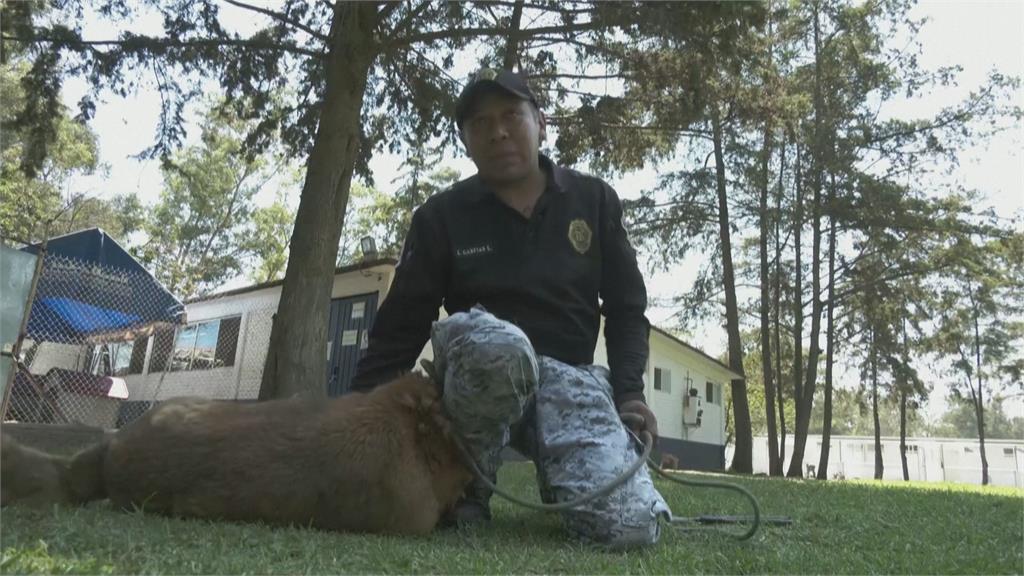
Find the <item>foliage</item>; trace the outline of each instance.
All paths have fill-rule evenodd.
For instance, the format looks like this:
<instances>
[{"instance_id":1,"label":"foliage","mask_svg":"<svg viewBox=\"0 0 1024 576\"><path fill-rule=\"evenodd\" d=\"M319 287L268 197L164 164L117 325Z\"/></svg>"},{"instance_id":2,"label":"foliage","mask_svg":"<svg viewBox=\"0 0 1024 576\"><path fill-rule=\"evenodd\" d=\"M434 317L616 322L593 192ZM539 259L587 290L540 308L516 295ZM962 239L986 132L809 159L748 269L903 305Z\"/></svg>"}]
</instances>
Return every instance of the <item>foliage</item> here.
<instances>
[{"instance_id":1,"label":"foliage","mask_svg":"<svg viewBox=\"0 0 1024 576\"><path fill-rule=\"evenodd\" d=\"M747 392L750 408L752 433L756 436L766 435L768 431L766 419L765 390L761 384L763 377L762 356L757 353L760 335L759 331L748 330L743 333L744 355L744 373L747 383ZM786 396L785 401L784 413L786 422L794 422L795 408L792 396ZM791 347L793 342L787 339L784 343L783 355L792 355ZM788 367L784 366L783 381L791 377ZM732 421L730 418L728 436L733 438ZM727 389L726 394L732 395Z\"/></svg>"},{"instance_id":2,"label":"foliage","mask_svg":"<svg viewBox=\"0 0 1024 576\"><path fill-rule=\"evenodd\" d=\"M1017 232L1000 237L987 239L971 235L958 234L950 238L945 249L938 257L950 265L950 275L937 278L940 314L937 320L937 329L929 342L933 350L948 358L954 394L979 401L985 391L1011 386L1024 390L1020 375L1024 360L1021 352L1024 341L1024 323L1020 320L1024 311L1024 274L1020 266L1024 252L1024 233Z\"/></svg>"},{"instance_id":3,"label":"foliage","mask_svg":"<svg viewBox=\"0 0 1024 576\"><path fill-rule=\"evenodd\" d=\"M934 351L946 359L946 374L952 378L949 384L954 400L968 400L973 407L982 463L982 476L984 484L989 482L988 463L985 451L986 425L985 409L987 398L992 398L993 393L1010 386L1024 391L1021 374L1024 369L1024 295L1024 276L1020 264L1024 251L1024 232L1016 232L993 238L980 237L976 234L953 234L939 257L950 266L952 276L940 279L936 288L939 294L939 313L930 343Z\"/></svg>"},{"instance_id":4,"label":"foliage","mask_svg":"<svg viewBox=\"0 0 1024 576\"><path fill-rule=\"evenodd\" d=\"M256 283L270 282L283 277L288 255L289 240L295 217L294 210L288 207L283 198L279 195L275 202L267 206L254 208L247 230L240 235L241 251L249 255L250 261L248 276L250 280Z\"/></svg>"},{"instance_id":5,"label":"foliage","mask_svg":"<svg viewBox=\"0 0 1024 576\"><path fill-rule=\"evenodd\" d=\"M351 216L343 232L338 261L339 265L351 264L363 256L359 243L361 239L368 236L375 240L378 257L397 258L410 225L413 211L430 197L446 188L459 179L459 175L455 170L447 168L428 171L431 164L421 152L409 158L406 162L407 171L397 177L393 184L400 184L393 193L387 194L375 188L354 184L352 192Z\"/></svg>"},{"instance_id":6,"label":"foliage","mask_svg":"<svg viewBox=\"0 0 1024 576\"><path fill-rule=\"evenodd\" d=\"M978 432L975 407L971 402L952 398L948 403L948 409L934 422L930 423L928 430L928 435L936 437L961 438L977 438ZM986 403L984 410L986 416L985 429L987 438L998 439L1019 440L1024 438L1024 415L1011 413L1007 411L1004 399L997 398Z\"/></svg>"},{"instance_id":7,"label":"foliage","mask_svg":"<svg viewBox=\"0 0 1024 576\"><path fill-rule=\"evenodd\" d=\"M63 106L58 107L56 117L51 120L55 138L47 147L37 169L30 174L23 169L31 135L15 122L15 113L26 99L22 83L28 71L27 64L18 58L0 65L0 102L4 103L0 115L3 137L0 143L0 234L10 242L35 242L90 227L100 227L123 243L141 226L142 208L135 195L123 194L104 199L90 196L71 188L71 182L77 177L91 175L101 170L96 134L83 122L70 117Z\"/></svg>"},{"instance_id":8,"label":"foliage","mask_svg":"<svg viewBox=\"0 0 1024 576\"><path fill-rule=\"evenodd\" d=\"M253 197L266 183L274 172L271 156L252 156L242 143L247 125L223 108L211 106L204 116L203 131L199 144L183 149L164 164L164 188L156 205L150 208L145 227L148 240L137 250L141 259L152 267L158 279L174 293L189 297L217 287L240 273L246 258L245 247L261 249L246 232L245 225L253 216ZM278 233L282 227L280 210L271 209L258 214L263 221L255 220L253 234L266 236Z\"/></svg>"}]
</instances>

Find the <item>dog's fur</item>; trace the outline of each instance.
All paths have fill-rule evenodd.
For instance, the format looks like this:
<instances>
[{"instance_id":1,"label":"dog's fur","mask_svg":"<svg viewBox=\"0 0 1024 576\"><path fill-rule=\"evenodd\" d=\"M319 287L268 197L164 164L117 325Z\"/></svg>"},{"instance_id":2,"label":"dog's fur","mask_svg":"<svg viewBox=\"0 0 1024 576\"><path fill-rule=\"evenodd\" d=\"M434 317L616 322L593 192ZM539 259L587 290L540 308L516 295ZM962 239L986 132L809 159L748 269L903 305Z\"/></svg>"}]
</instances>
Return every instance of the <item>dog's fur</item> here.
<instances>
[{"instance_id":1,"label":"dog's fur","mask_svg":"<svg viewBox=\"0 0 1024 576\"><path fill-rule=\"evenodd\" d=\"M119 506L175 516L302 525L334 530L412 534L426 534L455 502L471 478L452 439L448 421L441 414L438 388L427 377L411 373L370 392L317 401L299 398L247 404L184 397L162 403L103 442L65 459L25 447L2 435L2 502L77 503L107 497Z\"/></svg>"}]
</instances>

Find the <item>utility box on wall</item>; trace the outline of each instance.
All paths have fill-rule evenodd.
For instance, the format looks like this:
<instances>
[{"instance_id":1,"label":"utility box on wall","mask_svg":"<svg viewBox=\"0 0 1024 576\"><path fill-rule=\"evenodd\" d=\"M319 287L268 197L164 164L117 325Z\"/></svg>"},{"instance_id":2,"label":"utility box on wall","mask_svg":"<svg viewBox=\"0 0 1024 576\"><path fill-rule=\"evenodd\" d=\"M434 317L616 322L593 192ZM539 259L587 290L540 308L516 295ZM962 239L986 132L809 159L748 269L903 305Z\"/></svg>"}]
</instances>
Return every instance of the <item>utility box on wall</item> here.
<instances>
[{"instance_id":1,"label":"utility box on wall","mask_svg":"<svg viewBox=\"0 0 1024 576\"><path fill-rule=\"evenodd\" d=\"M700 427L703 413L702 404L702 400L699 396L696 388L690 388L684 397L683 404L683 422L685 426Z\"/></svg>"}]
</instances>

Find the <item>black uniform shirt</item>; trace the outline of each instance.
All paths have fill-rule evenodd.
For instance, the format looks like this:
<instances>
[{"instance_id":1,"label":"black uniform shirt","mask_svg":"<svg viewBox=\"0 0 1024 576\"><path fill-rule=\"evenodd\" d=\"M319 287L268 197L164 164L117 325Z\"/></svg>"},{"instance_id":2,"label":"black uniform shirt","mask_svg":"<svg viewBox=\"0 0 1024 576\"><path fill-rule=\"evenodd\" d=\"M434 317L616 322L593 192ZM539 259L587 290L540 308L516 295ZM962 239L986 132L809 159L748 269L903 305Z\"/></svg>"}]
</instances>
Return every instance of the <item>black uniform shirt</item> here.
<instances>
[{"instance_id":1,"label":"black uniform shirt","mask_svg":"<svg viewBox=\"0 0 1024 576\"><path fill-rule=\"evenodd\" d=\"M376 316L366 356L359 363L351 388L364 391L412 368L429 335L430 328L442 303L449 314L464 311L479 303L496 316L519 326L529 337L536 352L573 365L592 364L599 329L600 313L604 312L607 353L616 403L643 398L643 376L648 354L649 324L645 316L646 292L634 253L622 224L622 207L616 192L602 180L554 165L543 155L539 159L549 181L528 219L504 203L475 175L428 199L414 214L391 289Z\"/></svg>"}]
</instances>

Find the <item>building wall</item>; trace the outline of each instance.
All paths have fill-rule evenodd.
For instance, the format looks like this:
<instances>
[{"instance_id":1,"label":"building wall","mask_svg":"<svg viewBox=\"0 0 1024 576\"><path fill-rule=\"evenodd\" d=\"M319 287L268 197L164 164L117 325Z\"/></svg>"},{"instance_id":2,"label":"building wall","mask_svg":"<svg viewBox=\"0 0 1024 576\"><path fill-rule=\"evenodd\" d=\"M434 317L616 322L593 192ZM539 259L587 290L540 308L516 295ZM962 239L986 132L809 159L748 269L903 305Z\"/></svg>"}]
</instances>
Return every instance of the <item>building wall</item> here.
<instances>
[{"instance_id":1,"label":"building wall","mask_svg":"<svg viewBox=\"0 0 1024 576\"><path fill-rule=\"evenodd\" d=\"M911 480L981 484L981 465L978 441L972 439L907 438L908 474ZM828 470L829 478L874 478L874 441L872 437L831 436ZM992 485L1024 487L1024 440L986 440L986 453ZM902 467L899 452L899 438L882 438L883 480L903 480ZM821 450L821 435L808 435L803 468L805 476L810 476L817 471ZM755 473L768 473L767 438L760 436L754 438L753 469ZM792 454L792 439L787 437L787 454Z\"/></svg>"},{"instance_id":2,"label":"building wall","mask_svg":"<svg viewBox=\"0 0 1024 576\"><path fill-rule=\"evenodd\" d=\"M84 369L88 363L84 347L79 345L63 344L51 342L40 342L31 360L31 369L33 373L43 375L53 368L62 368L71 370ZM31 342L27 342L23 350L31 348Z\"/></svg>"},{"instance_id":3,"label":"building wall","mask_svg":"<svg viewBox=\"0 0 1024 576\"><path fill-rule=\"evenodd\" d=\"M129 403L147 403L177 396L188 395L227 399L252 399L257 397L274 314L280 297L281 286L267 288L193 302L187 305L189 324L240 316L239 331L234 364L226 367L178 372L150 371L153 355L153 338L148 341L143 373L124 376L129 392ZM707 462L721 462L720 454L725 442L725 421L722 403L722 383L728 377L721 374L721 368L656 331L651 332L651 354L644 376L646 398L658 418L661 436L672 441L663 446L679 457L685 467L688 453L692 462L703 462L702 468L712 467ZM380 294L378 304L383 301L394 275L394 267L386 264L362 270L351 271L335 276L332 299L376 292ZM687 380L696 390L702 404L703 414L700 426L683 425L683 401ZM78 348L52 351L53 363L82 370ZM671 377L667 390L654 390L653 380L654 368L667 369ZM608 366L602 326L595 352L595 364ZM713 398L708 402L706 391L708 380L714 384ZM430 359L432 355L428 341L419 357ZM438 317L445 316L442 308Z\"/></svg>"},{"instance_id":4,"label":"building wall","mask_svg":"<svg viewBox=\"0 0 1024 576\"><path fill-rule=\"evenodd\" d=\"M189 324L222 318L241 316L234 366L179 372L149 372L153 354L151 338L143 374L126 376L131 401L145 401L162 400L176 396L189 395L226 399L253 399L258 397L260 381L268 347L273 318L281 295L281 285L252 291L188 303L187 308ZM364 270L356 270L336 275L332 289L331 299L387 290L393 276L393 267L381 264Z\"/></svg>"},{"instance_id":5,"label":"building wall","mask_svg":"<svg viewBox=\"0 0 1024 576\"><path fill-rule=\"evenodd\" d=\"M664 437L720 446L725 444L725 414L722 402L722 387L721 380L711 375L713 368L703 359L656 332L652 332L649 361L645 376L645 394L659 422L659 432ZM696 389L703 413L700 426L683 423L684 402L690 388ZM654 384L656 368L668 371L668 390L656 390ZM709 380L713 386L712 399L708 400L706 390ZM599 348L603 348L603 335L599 343Z\"/></svg>"}]
</instances>

